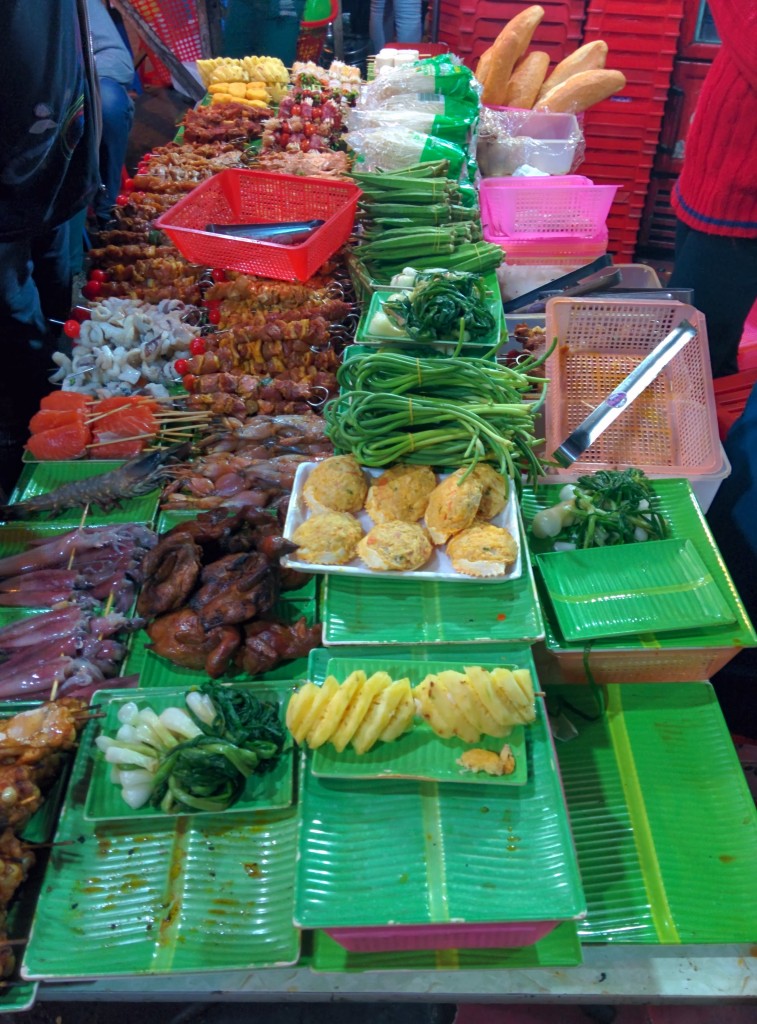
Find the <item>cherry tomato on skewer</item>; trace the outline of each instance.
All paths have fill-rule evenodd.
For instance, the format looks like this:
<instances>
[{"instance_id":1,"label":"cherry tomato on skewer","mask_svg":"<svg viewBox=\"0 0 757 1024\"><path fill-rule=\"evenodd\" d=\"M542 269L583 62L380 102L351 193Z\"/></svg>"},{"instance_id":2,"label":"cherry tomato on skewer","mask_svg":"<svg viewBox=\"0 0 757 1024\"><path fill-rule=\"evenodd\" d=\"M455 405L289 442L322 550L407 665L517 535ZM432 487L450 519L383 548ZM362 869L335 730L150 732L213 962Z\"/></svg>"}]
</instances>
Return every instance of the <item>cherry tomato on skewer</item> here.
<instances>
[{"instance_id":1,"label":"cherry tomato on skewer","mask_svg":"<svg viewBox=\"0 0 757 1024\"><path fill-rule=\"evenodd\" d=\"M226 281L226 272L222 269L213 269L211 274L213 281L217 283L221 283Z\"/></svg>"},{"instance_id":2,"label":"cherry tomato on skewer","mask_svg":"<svg viewBox=\"0 0 757 1024\"><path fill-rule=\"evenodd\" d=\"M176 360L174 364L174 368L177 374L183 377L188 374L189 368L189 363L187 359L181 358Z\"/></svg>"},{"instance_id":3,"label":"cherry tomato on skewer","mask_svg":"<svg viewBox=\"0 0 757 1024\"><path fill-rule=\"evenodd\" d=\"M91 279L82 286L82 294L89 300L94 300L101 294L101 283Z\"/></svg>"},{"instance_id":4,"label":"cherry tomato on skewer","mask_svg":"<svg viewBox=\"0 0 757 1024\"><path fill-rule=\"evenodd\" d=\"M183 378L183 385L187 391L192 391L194 387L195 380L195 376L191 374L186 374Z\"/></svg>"},{"instance_id":5,"label":"cherry tomato on skewer","mask_svg":"<svg viewBox=\"0 0 757 1024\"><path fill-rule=\"evenodd\" d=\"M126 205L130 202L130 196L124 193L121 193L116 197L115 204L122 207Z\"/></svg>"},{"instance_id":6,"label":"cherry tomato on skewer","mask_svg":"<svg viewBox=\"0 0 757 1024\"><path fill-rule=\"evenodd\" d=\"M90 281L100 282L104 282L108 280L108 274L104 270L95 268L89 271L88 277Z\"/></svg>"},{"instance_id":7,"label":"cherry tomato on skewer","mask_svg":"<svg viewBox=\"0 0 757 1024\"><path fill-rule=\"evenodd\" d=\"M122 187L125 192L129 192L133 190L134 186L134 179L128 176L123 182Z\"/></svg>"},{"instance_id":8,"label":"cherry tomato on skewer","mask_svg":"<svg viewBox=\"0 0 757 1024\"><path fill-rule=\"evenodd\" d=\"M207 348L206 343L204 339L200 337L191 340L189 347L192 355L205 355Z\"/></svg>"},{"instance_id":9,"label":"cherry tomato on skewer","mask_svg":"<svg viewBox=\"0 0 757 1024\"><path fill-rule=\"evenodd\" d=\"M63 332L69 339L75 339L79 337L81 326L80 322L75 319L70 319L65 321L63 328Z\"/></svg>"},{"instance_id":10,"label":"cherry tomato on skewer","mask_svg":"<svg viewBox=\"0 0 757 1024\"><path fill-rule=\"evenodd\" d=\"M212 307L208 309L207 317L210 324L217 325L220 323L221 317L221 313L220 308L216 307Z\"/></svg>"}]
</instances>

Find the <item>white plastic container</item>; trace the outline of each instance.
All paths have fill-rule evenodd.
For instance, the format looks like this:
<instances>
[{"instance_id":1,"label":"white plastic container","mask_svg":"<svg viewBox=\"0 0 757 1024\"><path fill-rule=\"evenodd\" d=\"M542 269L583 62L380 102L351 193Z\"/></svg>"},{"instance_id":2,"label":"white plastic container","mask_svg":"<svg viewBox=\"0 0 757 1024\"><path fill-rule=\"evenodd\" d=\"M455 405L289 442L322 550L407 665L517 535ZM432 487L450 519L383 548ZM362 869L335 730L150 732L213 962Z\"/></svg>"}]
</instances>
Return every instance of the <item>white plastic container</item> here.
<instances>
[{"instance_id":1,"label":"white plastic container","mask_svg":"<svg viewBox=\"0 0 757 1024\"><path fill-rule=\"evenodd\" d=\"M570 173L578 147L584 139L577 119L574 114L556 114L532 112L519 121L514 134L508 135L504 130L491 135L480 132L477 150L477 160L482 177L511 176L519 166L528 165L550 175L566 175Z\"/></svg>"}]
</instances>

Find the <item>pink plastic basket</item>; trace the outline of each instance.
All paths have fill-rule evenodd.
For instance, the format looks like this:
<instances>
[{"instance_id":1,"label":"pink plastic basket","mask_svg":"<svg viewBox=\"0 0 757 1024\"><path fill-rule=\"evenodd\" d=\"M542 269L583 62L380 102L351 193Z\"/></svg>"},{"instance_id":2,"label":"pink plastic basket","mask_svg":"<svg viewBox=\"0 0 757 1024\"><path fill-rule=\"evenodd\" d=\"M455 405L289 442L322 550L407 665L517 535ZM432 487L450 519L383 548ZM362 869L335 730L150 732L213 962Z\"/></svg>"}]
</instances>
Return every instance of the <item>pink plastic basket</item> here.
<instances>
[{"instance_id":1,"label":"pink plastic basket","mask_svg":"<svg viewBox=\"0 0 757 1024\"><path fill-rule=\"evenodd\" d=\"M556 177L532 178L488 178L481 181L480 194L481 212L485 239L507 246L514 242L539 242L552 239L593 239L602 231L617 189L614 185L594 185L590 179L580 175L567 175Z\"/></svg>"},{"instance_id":2,"label":"pink plastic basket","mask_svg":"<svg viewBox=\"0 0 757 1024\"><path fill-rule=\"evenodd\" d=\"M714 473L722 462L704 316L692 306L672 301L573 299L552 299L546 306L546 337L559 339L557 347L547 363L546 374L550 382L546 408L546 451L551 454L667 334L685 318L697 328L697 335L674 357L650 385L594 443L565 474L609 468L639 467L651 475L690 477Z\"/></svg>"},{"instance_id":3,"label":"pink plastic basket","mask_svg":"<svg viewBox=\"0 0 757 1024\"><path fill-rule=\"evenodd\" d=\"M532 945L554 929L560 921L537 921L537 922L431 925L326 929L327 934L350 952L365 952L458 949L513 948Z\"/></svg>"},{"instance_id":4,"label":"pink plastic basket","mask_svg":"<svg viewBox=\"0 0 757 1024\"><path fill-rule=\"evenodd\" d=\"M156 226L167 235L185 257L193 263L220 269L231 269L255 275L289 281L307 281L348 239L352 230L360 190L354 183L244 170L230 169L221 172L203 182L156 221ZM301 244L287 245L236 238L204 231L206 224L275 223L316 219L324 219L325 223Z\"/></svg>"}]
</instances>

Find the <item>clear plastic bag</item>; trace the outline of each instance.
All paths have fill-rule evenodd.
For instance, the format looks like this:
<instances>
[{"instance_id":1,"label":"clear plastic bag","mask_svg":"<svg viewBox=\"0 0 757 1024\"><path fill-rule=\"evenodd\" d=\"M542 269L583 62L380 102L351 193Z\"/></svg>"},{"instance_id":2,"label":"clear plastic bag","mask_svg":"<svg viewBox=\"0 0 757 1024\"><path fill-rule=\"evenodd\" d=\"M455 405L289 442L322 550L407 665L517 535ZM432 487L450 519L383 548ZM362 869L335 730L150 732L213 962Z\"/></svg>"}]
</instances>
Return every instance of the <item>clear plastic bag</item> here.
<instances>
[{"instance_id":1,"label":"clear plastic bag","mask_svg":"<svg viewBox=\"0 0 757 1024\"><path fill-rule=\"evenodd\" d=\"M353 131L398 127L409 129L431 135L463 147L469 143L471 130L476 116L454 118L441 114L435 114L427 110L387 110L379 107L378 109L352 109L347 118L348 128Z\"/></svg>"},{"instance_id":2,"label":"clear plastic bag","mask_svg":"<svg viewBox=\"0 0 757 1024\"><path fill-rule=\"evenodd\" d=\"M359 158L360 169L368 171L383 170L400 170L418 163L445 159L449 161L448 177L458 180L466 164L466 152L455 144L418 131L393 125L383 128L373 128L347 132L345 140Z\"/></svg>"},{"instance_id":3,"label":"clear plastic bag","mask_svg":"<svg viewBox=\"0 0 757 1024\"><path fill-rule=\"evenodd\" d=\"M434 94L477 103L482 88L465 65L455 64L448 59L443 63L436 63L432 60L418 62L410 65L384 69L379 77L370 82L362 91L361 105L381 106L388 97L404 94Z\"/></svg>"},{"instance_id":4,"label":"clear plastic bag","mask_svg":"<svg viewBox=\"0 0 757 1024\"><path fill-rule=\"evenodd\" d=\"M480 116L478 130L477 159L482 177L511 176L520 168L530 167L550 175L573 174L584 160L585 142L580 118L573 114L549 113L511 108L483 106Z\"/></svg>"}]
</instances>

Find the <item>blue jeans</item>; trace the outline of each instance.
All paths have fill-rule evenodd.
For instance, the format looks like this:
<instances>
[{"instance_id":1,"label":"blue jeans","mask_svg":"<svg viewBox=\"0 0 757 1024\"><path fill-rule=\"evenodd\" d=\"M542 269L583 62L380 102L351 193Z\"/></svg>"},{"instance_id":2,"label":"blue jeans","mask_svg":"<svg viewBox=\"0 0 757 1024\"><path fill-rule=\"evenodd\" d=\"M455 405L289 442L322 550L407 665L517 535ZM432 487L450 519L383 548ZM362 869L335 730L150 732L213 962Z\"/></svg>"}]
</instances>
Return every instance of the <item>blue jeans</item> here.
<instances>
[{"instance_id":1,"label":"blue jeans","mask_svg":"<svg viewBox=\"0 0 757 1024\"><path fill-rule=\"evenodd\" d=\"M121 178L134 111L134 105L125 87L119 83L109 78L99 78L101 98L103 128L99 154L99 161L101 182L104 187L97 194L94 201L95 214L99 222L105 222L110 218L112 208L121 189Z\"/></svg>"},{"instance_id":2,"label":"blue jeans","mask_svg":"<svg viewBox=\"0 0 757 1024\"><path fill-rule=\"evenodd\" d=\"M393 41L404 43L421 43L423 33L421 11L421 0L371 0L370 13L370 36L374 54L378 53L381 48Z\"/></svg>"}]
</instances>

